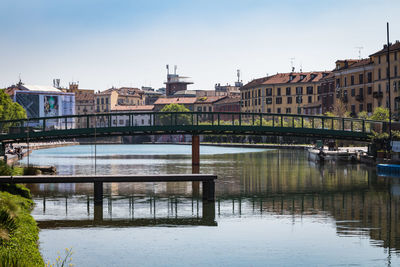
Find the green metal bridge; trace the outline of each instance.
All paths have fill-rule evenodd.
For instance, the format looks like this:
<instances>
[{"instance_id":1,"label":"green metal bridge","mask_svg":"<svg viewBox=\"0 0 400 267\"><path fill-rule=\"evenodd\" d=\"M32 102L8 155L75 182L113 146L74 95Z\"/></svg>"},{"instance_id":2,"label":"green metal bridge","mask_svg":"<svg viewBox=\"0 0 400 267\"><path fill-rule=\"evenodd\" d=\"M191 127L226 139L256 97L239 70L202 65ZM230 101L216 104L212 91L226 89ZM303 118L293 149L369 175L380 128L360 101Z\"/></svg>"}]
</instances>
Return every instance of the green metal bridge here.
<instances>
[{"instance_id":1,"label":"green metal bridge","mask_svg":"<svg viewBox=\"0 0 400 267\"><path fill-rule=\"evenodd\" d=\"M367 120L355 118L348 118L286 114L207 112L153 112L143 113L112 113L33 118L7 121L0 121L0 141L2 145L9 143L29 141L33 142L58 139L113 136L136 135L188 134L193 135L249 135L310 137L325 139L340 139L347 140L368 141L372 132L380 132L385 131L386 126L385 122Z\"/></svg>"}]
</instances>

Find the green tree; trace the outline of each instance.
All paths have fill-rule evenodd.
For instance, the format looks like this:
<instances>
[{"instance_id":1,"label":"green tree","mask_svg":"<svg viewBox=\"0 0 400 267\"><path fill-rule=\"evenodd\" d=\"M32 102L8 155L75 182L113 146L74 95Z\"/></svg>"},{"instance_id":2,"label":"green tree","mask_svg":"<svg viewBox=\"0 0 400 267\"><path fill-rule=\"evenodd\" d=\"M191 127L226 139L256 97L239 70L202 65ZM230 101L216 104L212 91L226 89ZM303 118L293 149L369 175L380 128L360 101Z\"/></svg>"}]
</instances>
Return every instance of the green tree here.
<instances>
[{"instance_id":1,"label":"green tree","mask_svg":"<svg viewBox=\"0 0 400 267\"><path fill-rule=\"evenodd\" d=\"M370 117L369 119L373 120L388 121L389 121L389 110L385 108L381 107L379 107L375 109L373 113Z\"/></svg>"},{"instance_id":2,"label":"green tree","mask_svg":"<svg viewBox=\"0 0 400 267\"><path fill-rule=\"evenodd\" d=\"M188 114L181 114L177 115L173 114L164 114L160 116L161 124L164 125L186 125L190 124L191 120L191 116ZM174 112L178 113L189 112L191 111L183 105L173 103L163 107L163 109L161 109L161 112Z\"/></svg>"},{"instance_id":3,"label":"green tree","mask_svg":"<svg viewBox=\"0 0 400 267\"><path fill-rule=\"evenodd\" d=\"M0 121L7 120L14 120L26 118L26 112L22 106L17 103L13 102L9 96L4 91L4 89L0 89Z\"/></svg>"},{"instance_id":4,"label":"green tree","mask_svg":"<svg viewBox=\"0 0 400 267\"><path fill-rule=\"evenodd\" d=\"M363 119L369 119L368 113L365 111L360 112L358 114L358 118Z\"/></svg>"}]
</instances>

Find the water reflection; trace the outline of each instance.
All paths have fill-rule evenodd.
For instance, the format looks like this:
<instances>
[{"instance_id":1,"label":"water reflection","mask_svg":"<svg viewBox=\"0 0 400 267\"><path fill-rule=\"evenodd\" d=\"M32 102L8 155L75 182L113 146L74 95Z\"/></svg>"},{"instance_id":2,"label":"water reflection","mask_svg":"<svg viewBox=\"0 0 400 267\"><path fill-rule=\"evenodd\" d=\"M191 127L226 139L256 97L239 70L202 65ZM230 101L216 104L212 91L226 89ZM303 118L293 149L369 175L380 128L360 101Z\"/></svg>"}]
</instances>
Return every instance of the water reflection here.
<instances>
[{"instance_id":1,"label":"water reflection","mask_svg":"<svg viewBox=\"0 0 400 267\"><path fill-rule=\"evenodd\" d=\"M216 202L211 204L203 203L200 198L201 186L186 183L105 184L103 210L96 210L93 204L93 184L60 184L34 185L30 186L37 205L33 213L42 229L64 227L110 227L199 225L216 226L216 221L228 218L247 218L251 217L290 216L295 224L304 217L334 223L337 235L343 237L367 237L371 239L371 245L383 247L396 252L400 252L400 221L399 209L400 199L399 180L378 177L374 168L361 165L328 164L318 165L307 161L305 152L288 150L238 154L202 155L200 173L214 173L218 175L216 186ZM108 164L100 165L101 170L106 174L149 173L191 173L191 157L182 155L172 156L155 155L137 156L106 156ZM63 174L77 174L84 173L89 169L79 165L67 165L57 166Z\"/></svg>"}]
</instances>

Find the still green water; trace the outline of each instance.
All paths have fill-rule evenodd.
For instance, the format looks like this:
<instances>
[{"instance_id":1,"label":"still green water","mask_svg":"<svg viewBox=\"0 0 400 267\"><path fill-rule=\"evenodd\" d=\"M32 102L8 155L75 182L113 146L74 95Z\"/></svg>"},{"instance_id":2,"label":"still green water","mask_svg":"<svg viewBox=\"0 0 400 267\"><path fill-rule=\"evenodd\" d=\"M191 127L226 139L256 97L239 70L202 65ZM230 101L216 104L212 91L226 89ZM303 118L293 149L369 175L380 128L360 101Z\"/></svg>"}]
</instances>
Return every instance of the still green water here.
<instances>
[{"instance_id":1,"label":"still green water","mask_svg":"<svg viewBox=\"0 0 400 267\"><path fill-rule=\"evenodd\" d=\"M103 208L94 208L92 184L43 184L30 186L36 205L33 214L40 226L40 248L45 259L55 259L66 247L74 249L73 263L79 266L284 266L358 265L365 266L400 266L400 186L399 179L378 177L374 168L363 165L330 164L318 165L308 161L305 151L289 150L271 150L215 147L201 146L201 173L217 174L216 201L213 205L201 203L201 186L189 183L105 184L105 196ZM191 147L178 145L98 145L94 160L94 146L76 146L34 151L29 162L42 165L56 165L59 174L120 174L191 173Z\"/></svg>"}]
</instances>

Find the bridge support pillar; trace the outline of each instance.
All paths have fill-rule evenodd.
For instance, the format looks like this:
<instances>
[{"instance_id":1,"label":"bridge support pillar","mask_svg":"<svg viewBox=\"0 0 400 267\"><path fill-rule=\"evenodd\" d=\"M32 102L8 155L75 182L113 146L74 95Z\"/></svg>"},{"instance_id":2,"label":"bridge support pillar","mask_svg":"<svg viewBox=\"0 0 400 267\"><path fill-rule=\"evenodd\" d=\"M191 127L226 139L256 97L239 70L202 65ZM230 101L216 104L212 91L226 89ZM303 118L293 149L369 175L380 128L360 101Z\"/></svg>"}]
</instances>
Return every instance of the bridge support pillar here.
<instances>
[{"instance_id":1,"label":"bridge support pillar","mask_svg":"<svg viewBox=\"0 0 400 267\"><path fill-rule=\"evenodd\" d=\"M192 138L192 174L199 174L200 162L200 147L199 136L197 135L193 135ZM200 182L196 181L193 181L192 184L192 192L193 196L199 196L200 186Z\"/></svg>"},{"instance_id":2,"label":"bridge support pillar","mask_svg":"<svg viewBox=\"0 0 400 267\"><path fill-rule=\"evenodd\" d=\"M215 200L215 184L214 180L210 180L208 181L204 181L202 182L203 190L203 201L210 201L214 202Z\"/></svg>"},{"instance_id":3,"label":"bridge support pillar","mask_svg":"<svg viewBox=\"0 0 400 267\"><path fill-rule=\"evenodd\" d=\"M200 140L199 135L193 135L192 138L192 166L199 166L200 164Z\"/></svg>"},{"instance_id":4,"label":"bridge support pillar","mask_svg":"<svg viewBox=\"0 0 400 267\"><path fill-rule=\"evenodd\" d=\"M98 205L102 205L103 203L103 182L94 182L94 202L95 206Z\"/></svg>"}]
</instances>

